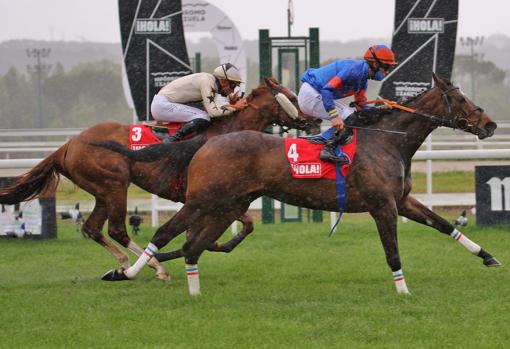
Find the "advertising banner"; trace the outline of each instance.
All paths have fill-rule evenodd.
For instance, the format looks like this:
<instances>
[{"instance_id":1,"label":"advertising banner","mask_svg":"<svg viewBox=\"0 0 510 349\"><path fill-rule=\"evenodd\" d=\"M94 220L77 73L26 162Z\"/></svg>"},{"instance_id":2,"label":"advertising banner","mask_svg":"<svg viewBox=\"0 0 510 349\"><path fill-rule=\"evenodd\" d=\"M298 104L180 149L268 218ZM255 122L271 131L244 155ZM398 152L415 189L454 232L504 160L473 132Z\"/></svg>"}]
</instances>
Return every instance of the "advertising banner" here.
<instances>
[{"instance_id":1,"label":"advertising banner","mask_svg":"<svg viewBox=\"0 0 510 349\"><path fill-rule=\"evenodd\" d=\"M510 224L510 166L475 166L476 197L476 213L477 225L487 225Z\"/></svg>"},{"instance_id":2,"label":"advertising banner","mask_svg":"<svg viewBox=\"0 0 510 349\"><path fill-rule=\"evenodd\" d=\"M414 96L433 87L432 71L436 72L438 76L444 79L451 79L455 50L458 14L458 0L396 0L395 19L392 46L399 64L385 79L381 87L380 96L391 100L399 100Z\"/></svg>"},{"instance_id":3,"label":"advertising banner","mask_svg":"<svg viewBox=\"0 0 510 349\"><path fill-rule=\"evenodd\" d=\"M192 69L190 65L183 32L181 0L118 0L124 68L128 78L130 93L138 120L150 120L150 104L154 95L167 83L179 77L192 73Z\"/></svg>"},{"instance_id":4,"label":"advertising banner","mask_svg":"<svg viewBox=\"0 0 510 349\"><path fill-rule=\"evenodd\" d=\"M209 33L212 37L216 45L221 63L233 63L240 71L243 82L247 80L247 60L241 37L235 25L224 12L217 7L205 1L197 0L182 0L184 33L197 33L195 32ZM241 85L243 91L245 86Z\"/></svg>"}]
</instances>

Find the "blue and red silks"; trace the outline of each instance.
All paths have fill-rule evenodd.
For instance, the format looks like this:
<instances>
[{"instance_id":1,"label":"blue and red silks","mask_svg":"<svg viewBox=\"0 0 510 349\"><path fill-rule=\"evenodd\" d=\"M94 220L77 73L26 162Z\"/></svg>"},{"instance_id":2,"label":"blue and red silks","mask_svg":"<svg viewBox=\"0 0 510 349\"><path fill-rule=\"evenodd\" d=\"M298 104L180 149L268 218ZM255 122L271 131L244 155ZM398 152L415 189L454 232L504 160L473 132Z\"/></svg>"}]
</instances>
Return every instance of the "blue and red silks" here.
<instances>
[{"instance_id":1,"label":"blue and red silks","mask_svg":"<svg viewBox=\"0 0 510 349\"><path fill-rule=\"evenodd\" d=\"M350 158L351 162L342 166L328 162L319 159L319 153L325 145L319 144L313 144L304 138L287 138L285 141L285 153L291 167L292 174L294 178L324 178L336 180L336 193L337 205L341 213L346 210L347 201L345 183L345 179L348 173L356 152L356 143L357 137L356 130L353 130L354 134L353 141L346 145L337 147L336 151L337 155L342 153ZM334 131L334 129L329 129L321 135L325 138L328 139Z\"/></svg>"}]
</instances>

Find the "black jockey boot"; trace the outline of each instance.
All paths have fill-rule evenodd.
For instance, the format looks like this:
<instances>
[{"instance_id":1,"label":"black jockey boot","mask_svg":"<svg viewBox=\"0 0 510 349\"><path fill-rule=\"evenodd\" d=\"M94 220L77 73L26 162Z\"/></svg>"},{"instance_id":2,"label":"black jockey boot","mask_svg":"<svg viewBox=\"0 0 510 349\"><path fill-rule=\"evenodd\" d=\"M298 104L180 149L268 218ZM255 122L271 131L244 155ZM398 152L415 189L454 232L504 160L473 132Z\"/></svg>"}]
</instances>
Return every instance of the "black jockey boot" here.
<instances>
[{"instance_id":1,"label":"black jockey boot","mask_svg":"<svg viewBox=\"0 0 510 349\"><path fill-rule=\"evenodd\" d=\"M210 121L204 119L198 118L190 121L186 123L173 135L169 137L168 142L176 142L181 140L187 135L193 132L198 132L207 127L210 123Z\"/></svg>"},{"instance_id":2,"label":"black jockey boot","mask_svg":"<svg viewBox=\"0 0 510 349\"><path fill-rule=\"evenodd\" d=\"M340 142L343 136L345 131L336 131L333 135L326 143L324 147L320 153L320 159L326 161L342 165L347 164L350 162L349 158L346 156L340 156L335 153L336 148Z\"/></svg>"}]
</instances>

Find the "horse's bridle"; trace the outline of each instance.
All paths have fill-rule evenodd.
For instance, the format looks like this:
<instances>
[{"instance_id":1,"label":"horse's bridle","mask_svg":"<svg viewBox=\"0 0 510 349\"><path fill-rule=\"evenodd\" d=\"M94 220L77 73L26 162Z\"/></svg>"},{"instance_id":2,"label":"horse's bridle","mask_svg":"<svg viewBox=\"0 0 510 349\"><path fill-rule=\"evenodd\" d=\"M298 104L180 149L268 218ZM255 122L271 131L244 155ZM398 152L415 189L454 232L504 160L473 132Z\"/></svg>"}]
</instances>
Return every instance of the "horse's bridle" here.
<instances>
[{"instance_id":1,"label":"horse's bridle","mask_svg":"<svg viewBox=\"0 0 510 349\"><path fill-rule=\"evenodd\" d=\"M476 125L470 124L469 118L473 113L478 112L483 113L484 111L481 107L477 106L464 115L456 115L452 117L453 110L451 104L449 100L451 97L450 92L454 91L459 89L459 87L453 86L444 91L441 90L442 99L446 109L448 118L441 116L432 115L418 111L415 111L417 115L428 118L436 125L440 127L448 127L454 129L460 129L466 131L473 131L474 134L478 134L480 129L479 126L481 119L479 119Z\"/></svg>"}]
</instances>

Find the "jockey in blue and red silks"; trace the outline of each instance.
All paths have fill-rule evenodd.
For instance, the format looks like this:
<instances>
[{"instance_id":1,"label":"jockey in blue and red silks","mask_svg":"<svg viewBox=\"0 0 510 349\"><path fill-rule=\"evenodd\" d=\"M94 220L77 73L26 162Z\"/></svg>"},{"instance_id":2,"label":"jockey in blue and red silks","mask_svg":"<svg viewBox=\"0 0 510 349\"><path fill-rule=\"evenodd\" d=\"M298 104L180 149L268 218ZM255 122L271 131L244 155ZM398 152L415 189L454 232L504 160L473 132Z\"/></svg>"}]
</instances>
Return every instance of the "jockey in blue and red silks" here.
<instances>
[{"instance_id":1,"label":"jockey in blue and red silks","mask_svg":"<svg viewBox=\"0 0 510 349\"><path fill-rule=\"evenodd\" d=\"M299 91L298 100L301 111L313 117L330 120L333 127L340 131L344 129L344 120L351 126L356 115L355 110L338 100L353 95L355 104L366 100L367 79L381 81L388 74L392 67L396 65L394 53L386 45L374 45L368 48L364 55L364 60L339 60L319 68L313 68L306 70L300 79L303 83ZM339 163L344 163L345 159L336 155L335 150L341 135L337 131L334 136L329 139L319 157L323 160ZM357 104L357 110L373 108L373 107L364 106Z\"/></svg>"}]
</instances>

